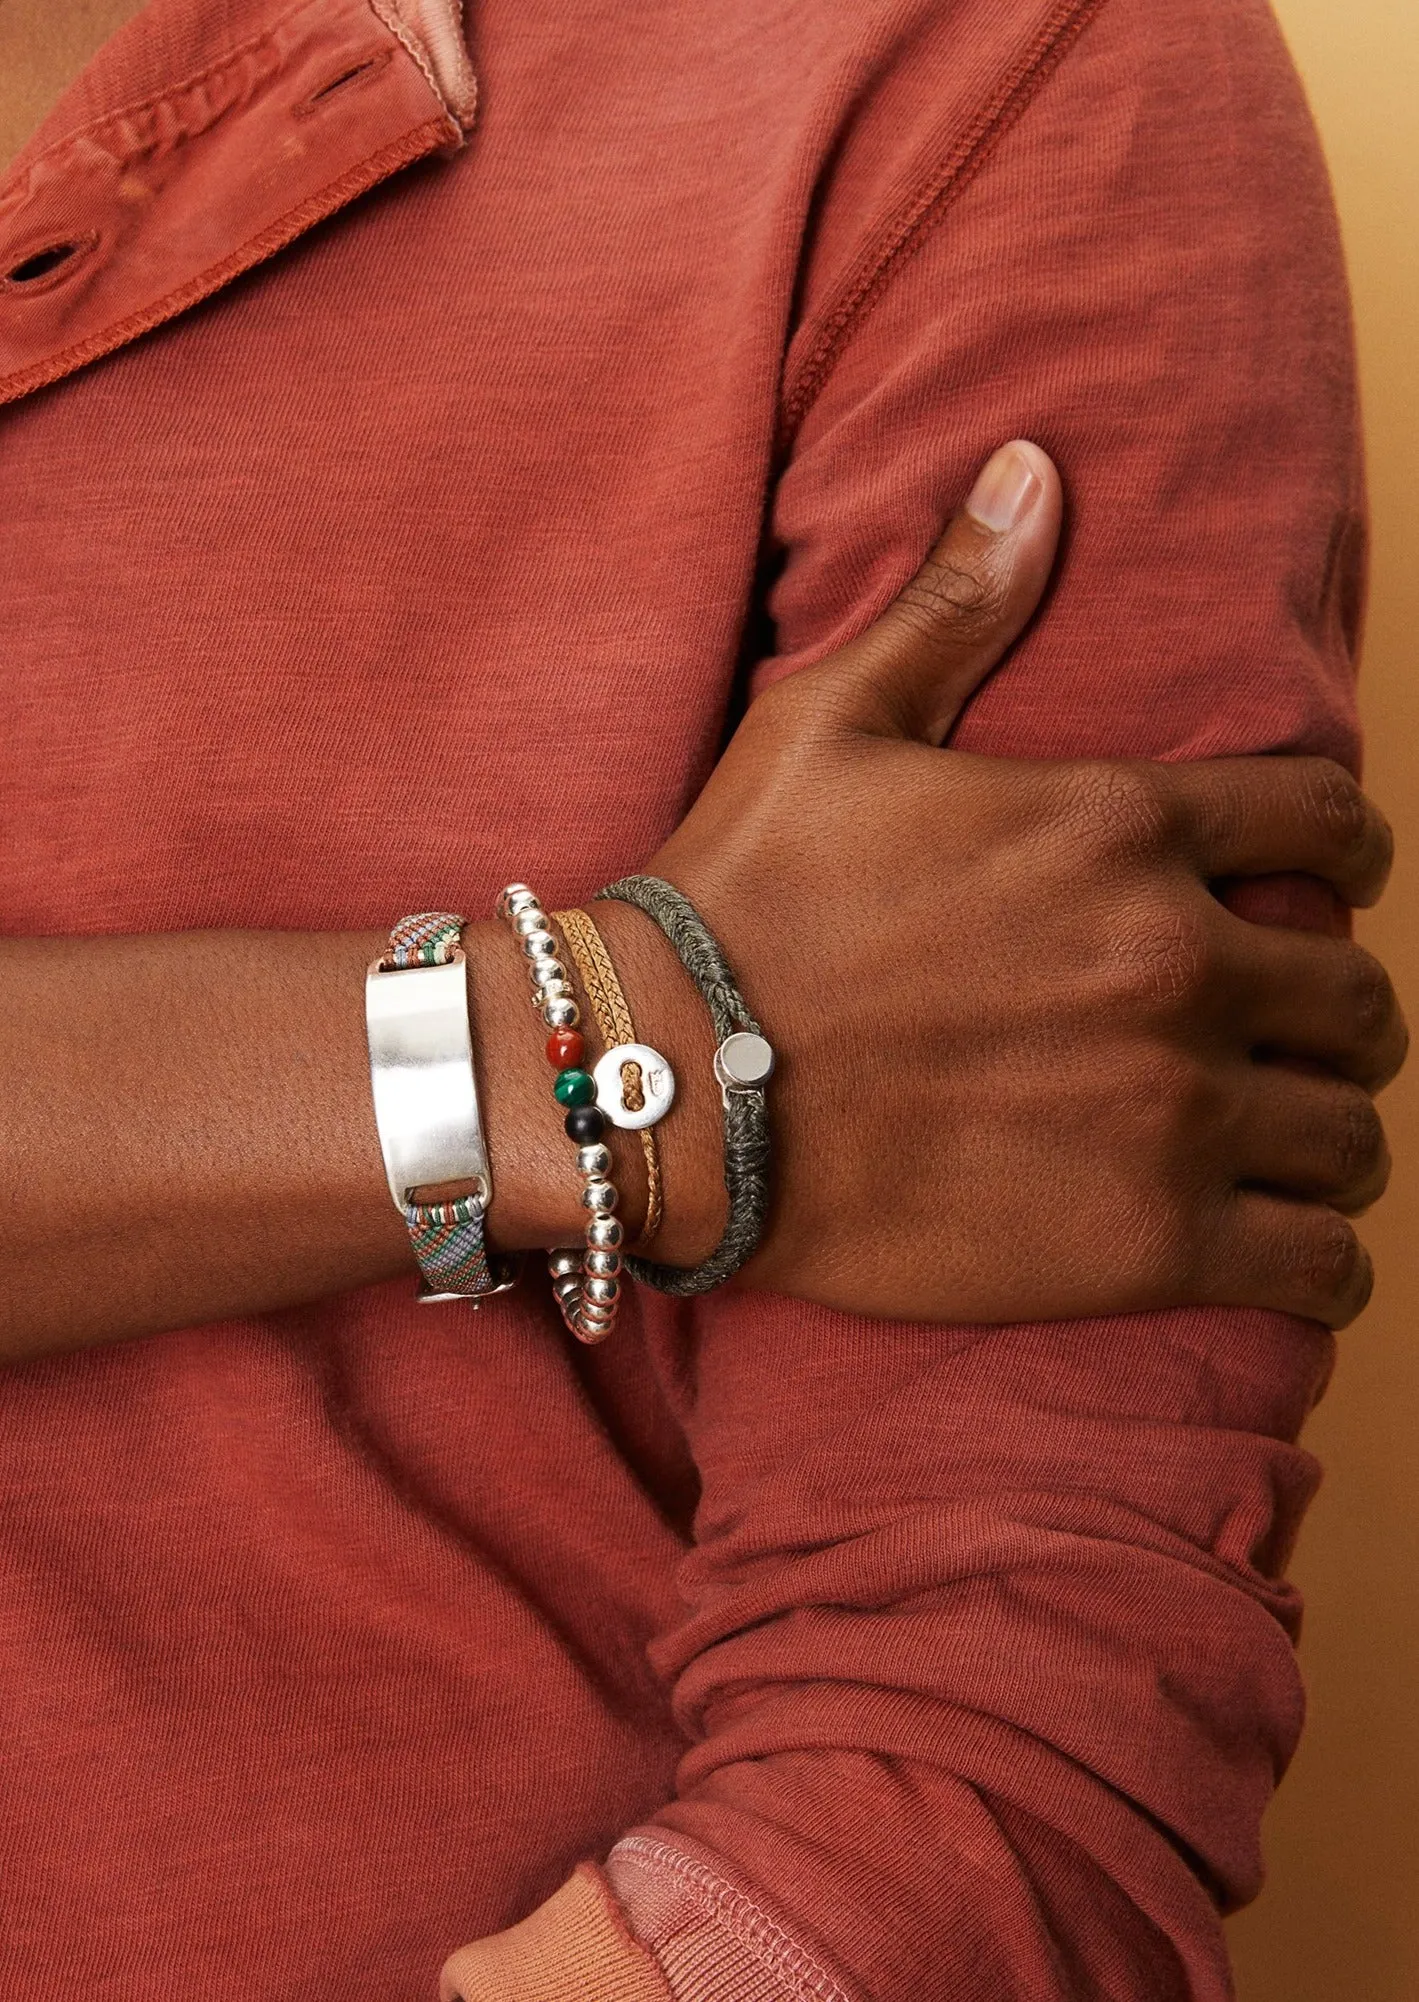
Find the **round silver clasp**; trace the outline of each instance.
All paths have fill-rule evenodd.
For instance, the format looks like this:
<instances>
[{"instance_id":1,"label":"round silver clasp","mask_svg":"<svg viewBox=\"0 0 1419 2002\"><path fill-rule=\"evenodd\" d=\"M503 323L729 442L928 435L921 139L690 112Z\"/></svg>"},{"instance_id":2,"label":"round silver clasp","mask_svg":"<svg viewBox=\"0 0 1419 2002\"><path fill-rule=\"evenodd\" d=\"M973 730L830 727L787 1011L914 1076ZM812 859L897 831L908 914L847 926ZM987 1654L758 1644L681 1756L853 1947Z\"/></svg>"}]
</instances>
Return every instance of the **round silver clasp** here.
<instances>
[{"instance_id":1,"label":"round silver clasp","mask_svg":"<svg viewBox=\"0 0 1419 2002\"><path fill-rule=\"evenodd\" d=\"M763 1036L748 1032L738 1032L727 1037L717 1048L714 1059L714 1072L725 1098L730 1091L762 1088L773 1073L775 1062L774 1050Z\"/></svg>"}]
</instances>

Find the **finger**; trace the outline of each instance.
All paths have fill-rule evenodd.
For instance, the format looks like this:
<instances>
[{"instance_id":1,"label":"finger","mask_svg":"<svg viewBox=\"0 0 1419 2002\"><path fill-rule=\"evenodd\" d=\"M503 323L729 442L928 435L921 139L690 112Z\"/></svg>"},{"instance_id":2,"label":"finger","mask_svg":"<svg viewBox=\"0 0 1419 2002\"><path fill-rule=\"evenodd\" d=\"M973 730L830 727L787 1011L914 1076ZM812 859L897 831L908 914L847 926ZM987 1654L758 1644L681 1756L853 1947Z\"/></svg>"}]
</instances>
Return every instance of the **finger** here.
<instances>
[{"instance_id":1,"label":"finger","mask_svg":"<svg viewBox=\"0 0 1419 2002\"><path fill-rule=\"evenodd\" d=\"M1326 759L1273 756L1209 761L1168 767L1165 782L1181 804L1196 858L1209 878L1298 872L1327 880L1352 905L1367 906L1379 899L1393 859L1393 838L1387 821L1344 768Z\"/></svg>"},{"instance_id":2,"label":"finger","mask_svg":"<svg viewBox=\"0 0 1419 2002\"><path fill-rule=\"evenodd\" d=\"M1359 944L1323 935L1250 924L1229 914L1224 932L1233 960L1229 992L1244 997L1234 1005L1236 1025L1257 1050L1317 1062L1370 1091L1380 1090L1404 1064L1409 1034L1392 982L1382 964Z\"/></svg>"},{"instance_id":3,"label":"finger","mask_svg":"<svg viewBox=\"0 0 1419 2002\"><path fill-rule=\"evenodd\" d=\"M1368 1094L1356 1085L1271 1065L1256 1065L1249 1089L1238 1180L1285 1194L1324 1202L1348 1215L1360 1214L1382 1195L1389 1179L1390 1157L1382 1122Z\"/></svg>"},{"instance_id":4,"label":"finger","mask_svg":"<svg viewBox=\"0 0 1419 2002\"><path fill-rule=\"evenodd\" d=\"M921 569L883 616L862 636L809 672L833 681L840 719L871 734L908 737L935 743L943 742L969 697L1002 658L1033 615L1047 583L1057 547L1062 510L1059 476L1045 452L1024 440L998 450L983 469L965 505Z\"/></svg>"},{"instance_id":5,"label":"finger","mask_svg":"<svg viewBox=\"0 0 1419 2002\"><path fill-rule=\"evenodd\" d=\"M1204 1304L1262 1308L1291 1313L1337 1329L1350 1323L1367 1305L1373 1286L1373 1266L1352 1225L1332 1208L1263 1191L1243 1189L1232 1196L1213 1240L1202 1297Z\"/></svg>"}]
</instances>

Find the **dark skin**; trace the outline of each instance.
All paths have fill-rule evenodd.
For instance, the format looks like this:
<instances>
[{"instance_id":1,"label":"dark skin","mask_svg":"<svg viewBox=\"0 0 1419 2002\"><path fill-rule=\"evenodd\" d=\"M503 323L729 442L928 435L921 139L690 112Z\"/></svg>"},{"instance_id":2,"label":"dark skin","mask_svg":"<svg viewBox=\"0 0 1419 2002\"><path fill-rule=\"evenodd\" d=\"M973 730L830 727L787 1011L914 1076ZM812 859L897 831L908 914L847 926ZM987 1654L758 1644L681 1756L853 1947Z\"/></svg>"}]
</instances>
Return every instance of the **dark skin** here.
<instances>
[{"instance_id":1,"label":"dark skin","mask_svg":"<svg viewBox=\"0 0 1419 2002\"><path fill-rule=\"evenodd\" d=\"M689 890L721 933L783 1057L773 1096L781 1201L747 1281L862 1312L998 1320L1200 1300L1286 1307L1340 1324L1367 1294L1368 1264L1347 1220L1383 1187L1388 1157L1370 1097L1401 1061L1405 1032L1384 972L1355 946L1243 926L1206 892L1216 875L1309 869L1358 904L1378 895L1388 864L1388 832L1342 772L1313 763L1254 760L1195 768L1011 765L935 749L1035 607L1052 563L1061 505L1053 467L1032 449L1004 467L979 509L999 527L1002 494L1030 504L1004 535L965 514L894 610L860 641L757 703L694 811L650 866ZM410 1248L383 1184L369 1101L359 991L382 936L246 934L4 943L0 950L3 1209L0 1213L0 1356L8 1359L281 1307L410 1271ZM510 1250L575 1238L580 1215L518 960L502 927L487 920L467 932L485 1115L498 1178L489 1235ZM633 910L603 906L599 917L638 1021L675 1061L681 1093L660 1133L670 1207L656 1254L690 1264L713 1245L722 1224L717 1105L704 1010L657 932ZM142 0L0 0L0 160L13 156L78 71ZM617 1139L615 1172L633 1225L646 1199L639 1148ZM1291 1068L1253 1061L1256 1045L1291 1057Z\"/></svg>"},{"instance_id":2,"label":"dark skin","mask_svg":"<svg viewBox=\"0 0 1419 2002\"><path fill-rule=\"evenodd\" d=\"M779 1129L783 1181L796 1195L791 1234L772 1235L752 1273L761 1284L855 1312L990 1322L1189 1304L1280 1306L1340 1325L1369 1297L1370 1265L1348 1221L1383 1191L1390 1164L1372 1097L1403 1061L1407 1034L1384 968L1353 943L1255 927L1231 915L1207 887L1220 878L1296 870L1324 878L1351 904L1373 902L1389 873L1390 832L1347 775L1325 760L1231 759L1203 765L1018 763L939 750L963 706L1035 608L1058 518L1058 485L1045 455L1033 452L1042 480L1034 511L1011 536L989 538L964 514L899 604L859 642L760 699L691 814L652 865L693 894L739 962L762 969L756 995L797 1059L794 1075L807 1103L826 1104L853 1077L852 1150L840 1176L825 1172L823 1132L790 1108ZM783 915L816 906L822 975L805 984L777 948ZM864 1233L843 1229L843 1192L885 1175L891 1193ZM831 800L839 829L820 846L815 819Z\"/></svg>"},{"instance_id":3,"label":"dark skin","mask_svg":"<svg viewBox=\"0 0 1419 2002\"><path fill-rule=\"evenodd\" d=\"M1402 1061L1406 1034L1384 970L1351 943L1243 924L1208 892L1216 877L1303 870L1360 904L1378 895L1389 865L1389 831L1346 774L1320 760L1248 759L1193 766L1013 763L938 749L964 703L1033 613L1053 562L1062 501L1054 468L1035 447L1010 448L900 601L866 636L757 700L697 805L648 867L684 887L719 933L783 1059L772 1093L781 1197L748 1282L851 1310L914 1318L1001 1321L1200 1302L1286 1308L1339 1326L1364 1304L1369 1267L1348 1220L1383 1188L1388 1162L1371 1096ZM11 1359L285 1306L411 1271L410 1249L385 1187L369 1101L361 976L383 941L374 933L10 941L2 945L0 1353ZM497 1187L489 1233L505 1249L575 1241L580 1210L521 962L504 925L488 919L467 930L480 1073ZM682 1094L662 1133L669 1214L657 1253L681 1264L704 1254L722 1227L717 1104L704 1009L658 933L637 912L600 907L638 1028L676 1064ZM645 1203L637 1146L618 1136L615 1172L632 1226ZM1012 493L1020 511L1012 528L991 528Z\"/></svg>"}]
</instances>

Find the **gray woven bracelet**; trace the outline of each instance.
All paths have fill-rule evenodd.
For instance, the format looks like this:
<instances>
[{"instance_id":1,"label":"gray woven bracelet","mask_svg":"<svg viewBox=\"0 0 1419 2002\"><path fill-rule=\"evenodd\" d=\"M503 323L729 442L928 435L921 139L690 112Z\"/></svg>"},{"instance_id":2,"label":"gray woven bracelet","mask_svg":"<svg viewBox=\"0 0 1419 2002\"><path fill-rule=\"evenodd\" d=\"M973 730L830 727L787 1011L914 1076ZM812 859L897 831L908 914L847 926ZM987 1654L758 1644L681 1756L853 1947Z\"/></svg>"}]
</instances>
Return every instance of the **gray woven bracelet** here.
<instances>
[{"instance_id":1,"label":"gray woven bracelet","mask_svg":"<svg viewBox=\"0 0 1419 2002\"><path fill-rule=\"evenodd\" d=\"M700 1266L686 1269L628 1256L623 1262L636 1280L668 1295L688 1297L708 1292L731 1278L756 1251L763 1235L770 1195L771 1147L764 1088L773 1069L774 1053L743 999L721 949L691 903L669 883L654 877L636 874L600 890L599 898L630 903L653 920L669 940L706 1002L718 1042L714 1066L724 1105L724 1178L729 1200L728 1220L720 1244Z\"/></svg>"}]
</instances>

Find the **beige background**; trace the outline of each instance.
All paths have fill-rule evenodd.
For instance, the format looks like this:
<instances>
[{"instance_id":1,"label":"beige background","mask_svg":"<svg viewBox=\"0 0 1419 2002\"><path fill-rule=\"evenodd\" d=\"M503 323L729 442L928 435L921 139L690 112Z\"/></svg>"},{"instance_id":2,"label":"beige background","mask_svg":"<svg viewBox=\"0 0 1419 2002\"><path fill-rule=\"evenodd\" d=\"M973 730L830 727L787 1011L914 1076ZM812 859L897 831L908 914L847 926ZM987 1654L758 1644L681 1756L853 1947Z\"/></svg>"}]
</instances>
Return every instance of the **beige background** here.
<instances>
[{"instance_id":1,"label":"beige background","mask_svg":"<svg viewBox=\"0 0 1419 2002\"><path fill-rule=\"evenodd\" d=\"M1310 1694L1309 1732L1268 1821L1269 1885L1258 1904L1231 1926L1241 2002L1419 2002L1419 1348L1419 1057L1383 1101L1397 1162L1393 1186L1366 1229L1380 1272L1373 1308L1342 1340L1340 1370L1307 1438L1328 1469L1294 1568L1309 1604L1302 1653ZM1419 1045L1419 0L1273 0L1304 75L1329 156L1346 233L1359 329L1376 535L1372 606L1363 674L1370 786L1397 827L1401 858L1386 906L1362 924L1361 935L1394 971Z\"/></svg>"}]
</instances>

